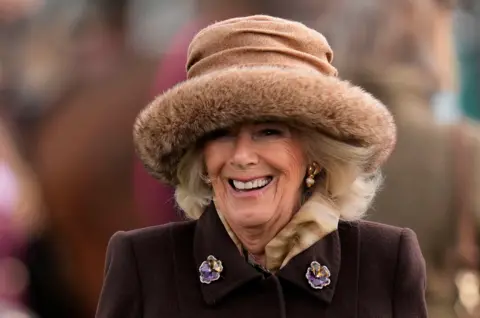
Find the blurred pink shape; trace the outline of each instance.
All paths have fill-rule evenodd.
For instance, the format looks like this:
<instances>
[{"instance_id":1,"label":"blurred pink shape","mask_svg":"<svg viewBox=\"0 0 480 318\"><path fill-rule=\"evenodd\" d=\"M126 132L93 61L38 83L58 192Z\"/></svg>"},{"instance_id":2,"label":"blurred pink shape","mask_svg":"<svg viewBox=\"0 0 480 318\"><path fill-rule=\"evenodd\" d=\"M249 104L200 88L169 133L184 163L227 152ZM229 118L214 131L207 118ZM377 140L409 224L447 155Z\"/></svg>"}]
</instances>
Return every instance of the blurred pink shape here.
<instances>
[{"instance_id":1,"label":"blurred pink shape","mask_svg":"<svg viewBox=\"0 0 480 318\"><path fill-rule=\"evenodd\" d=\"M0 217L3 213L3 215L8 216L14 211L18 198L18 184L14 174L11 168L4 162L0 162Z\"/></svg>"},{"instance_id":2,"label":"blurred pink shape","mask_svg":"<svg viewBox=\"0 0 480 318\"><path fill-rule=\"evenodd\" d=\"M0 0L0 20L4 22L13 22L19 19L26 18L33 15L39 11L41 7L45 4L44 0Z\"/></svg>"}]
</instances>

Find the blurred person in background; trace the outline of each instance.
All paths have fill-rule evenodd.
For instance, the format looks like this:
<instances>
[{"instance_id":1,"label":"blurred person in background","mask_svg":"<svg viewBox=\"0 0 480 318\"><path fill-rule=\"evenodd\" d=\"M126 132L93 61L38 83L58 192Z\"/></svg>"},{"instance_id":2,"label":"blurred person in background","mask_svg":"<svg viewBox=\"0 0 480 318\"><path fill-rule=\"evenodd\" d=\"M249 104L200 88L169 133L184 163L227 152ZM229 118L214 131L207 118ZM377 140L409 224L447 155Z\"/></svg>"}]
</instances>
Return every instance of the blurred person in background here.
<instances>
[{"instance_id":1,"label":"blurred person in background","mask_svg":"<svg viewBox=\"0 0 480 318\"><path fill-rule=\"evenodd\" d=\"M40 233L42 225L41 214L42 209L40 189L32 172L22 155L12 132L11 125L7 125L6 118L0 118L0 317L33 317L28 306L29 301L30 275L26 263L26 252L28 241Z\"/></svg>"},{"instance_id":2,"label":"blurred person in background","mask_svg":"<svg viewBox=\"0 0 480 318\"><path fill-rule=\"evenodd\" d=\"M448 1L424 0L420 1L397 0L393 1L357 1L353 2L325 1L314 25L316 29L325 33L336 53L334 63L346 77L379 97L391 110L398 124L398 140L396 149L384 168L385 186L376 199L370 213L370 219L398 226L410 227L416 231L427 263L428 277L428 288L427 299L432 317L448 318L466 315L465 306L476 306L465 302L460 287L456 286L456 276L463 268L478 270L477 236L480 217L480 181L480 132L476 127L450 116L448 121L439 121L434 97L443 92L457 92L457 87L454 52L450 17L453 4ZM474 303L478 293L478 286L472 278Z\"/></svg>"},{"instance_id":3,"label":"blurred person in background","mask_svg":"<svg viewBox=\"0 0 480 318\"><path fill-rule=\"evenodd\" d=\"M467 117L480 122L480 90L477 88L480 87L480 39L478 32L480 25L480 2L473 0L458 0L459 4L455 14L455 34L457 39L457 43L459 60L459 65L461 85L461 103L463 111Z\"/></svg>"},{"instance_id":4,"label":"blurred person in background","mask_svg":"<svg viewBox=\"0 0 480 318\"><path fill-rule=\"evenodd\" d=\"M61 1L52 6L33 21L21 45L22 51L16 57L17 68L14 95L15 107L38 111L29 125L26 152L42 189L45 219L44 230L29 242L25 260L30 273L29 304L41 318L72 317L93 317L100 290L103 274L105 250L109 237L116 231L144 225L142 218L134 209L132 180L133 152L131 129L134 119L140 108L147 101L153 76L153 62L138 55L125 39L129 29L125 18L129 3L125 1L93 1L69 3Z\"/></svg>"}]
</instances>

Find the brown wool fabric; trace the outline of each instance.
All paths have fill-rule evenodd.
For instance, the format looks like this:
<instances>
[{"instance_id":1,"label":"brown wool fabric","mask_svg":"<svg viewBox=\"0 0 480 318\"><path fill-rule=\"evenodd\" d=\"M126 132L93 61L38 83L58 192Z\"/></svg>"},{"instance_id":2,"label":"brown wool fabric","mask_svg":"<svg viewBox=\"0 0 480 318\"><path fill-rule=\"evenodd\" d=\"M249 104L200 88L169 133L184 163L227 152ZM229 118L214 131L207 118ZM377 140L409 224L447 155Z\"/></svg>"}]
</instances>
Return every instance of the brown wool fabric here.
<instances>
[{"instance_id":1,"label":"brown wool fabric","mask_svg":"<svg viewBox=\"0 0 480 318\"><path fill-rule=\"evenodd\" d=\"M188 80L163 93L147 106L139 115L134 126L134 139L136 150L148 171L155 177L174 186L178 185L177 166L185 151L196 144L198 140L210 132L244 122L263 120L281 121L314 133L321 133L342 141L375 150L364 170L374 171L387 159L396 142L396 129L392 116L382 103L362 89L338 78L336 69L332 66L333 52L324 36L300 23L262 15L231 19L216 23L200 31L192 41L188 53L187 72Z\"/></svg>"},{"instance_id":2,"label":"brown wool fabric","mask_svg":"<svg viewBox=\"0 0 480 318\"><path fill-rule=\"evenodd\" d=\"M187 66L187 78L191 78L214 71L219 71L226 68L239 66L258 67L269 65L273 66L303 68L307 70L315 70L323 74L337 76L337 71L331 64L333 57L333 53L326 39L321 34L298 23L270 17L256 16L244 18L237 18L218 23L199 32L189 47Z\"/></svg>"}]
</instances>

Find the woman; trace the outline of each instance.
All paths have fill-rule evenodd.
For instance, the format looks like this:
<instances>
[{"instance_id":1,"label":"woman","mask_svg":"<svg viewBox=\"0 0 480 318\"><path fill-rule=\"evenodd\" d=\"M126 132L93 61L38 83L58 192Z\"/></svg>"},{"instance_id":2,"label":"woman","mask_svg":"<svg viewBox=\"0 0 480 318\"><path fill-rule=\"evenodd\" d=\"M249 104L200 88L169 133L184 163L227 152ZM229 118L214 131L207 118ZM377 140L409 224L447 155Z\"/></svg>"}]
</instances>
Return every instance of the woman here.
<instances>
[{"instance_id":1,"label":"woman","mask_svg":"<svg viewBox=\"0 0 480 318\"><path fill-rule=\"evenodd\" d=\"M151 174L176 188L176 202L194 220L117 234L111 239L107 253L106 275L97 313L98 318L120 317L315 317L427 317L424 298L425 266L415 234L409 230L359 220L370 204L380 183L379 168L391 152L395 143L395 127L390 114L380 102L362 90L336 78L337 71L331 64L333 54L324 36L298 23L265 16L253 16L218 22L199 32L190 45L186 81L163 94L140 114L134 128L135 143L140 157Z\"/></svg>"}]
</instances>

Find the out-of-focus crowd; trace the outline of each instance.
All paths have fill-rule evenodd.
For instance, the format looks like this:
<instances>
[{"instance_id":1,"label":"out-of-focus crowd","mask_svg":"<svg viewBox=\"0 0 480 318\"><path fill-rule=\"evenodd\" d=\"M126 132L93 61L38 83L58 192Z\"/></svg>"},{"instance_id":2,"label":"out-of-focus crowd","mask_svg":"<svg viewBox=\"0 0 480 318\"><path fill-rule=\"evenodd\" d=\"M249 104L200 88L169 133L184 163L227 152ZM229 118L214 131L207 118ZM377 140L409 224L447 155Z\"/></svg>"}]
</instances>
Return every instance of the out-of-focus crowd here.
<instances>
[{"instance_id":1,"label":"out-of-focus crowd","mask_svg":"<svg viewBox=\"0 0 480 318\"><path fill-rule=\"evenodd\" d=\"M188 44L197 31L212 22L231 17L262 13L300 21L324 34L335 52L334 63L341 76L363 87L385 102L395 116L398 127L398 142L396 150L384 169L385 185L368 215L370 219L413 229L417 233L427 264L428 276L427 297L431 317L479 317L480 291L479 270L480 218L480 12L480 2L473 0L354 0L295 0L231 0L0 0L0 317L80 318L93 317L102 283L106 245L113 232L180 220L184 217L175 207L172 190L149 176L135 157L131 134L133 121L140 110L155 96L184 79Z\"/></svg>"}]
</instances>

